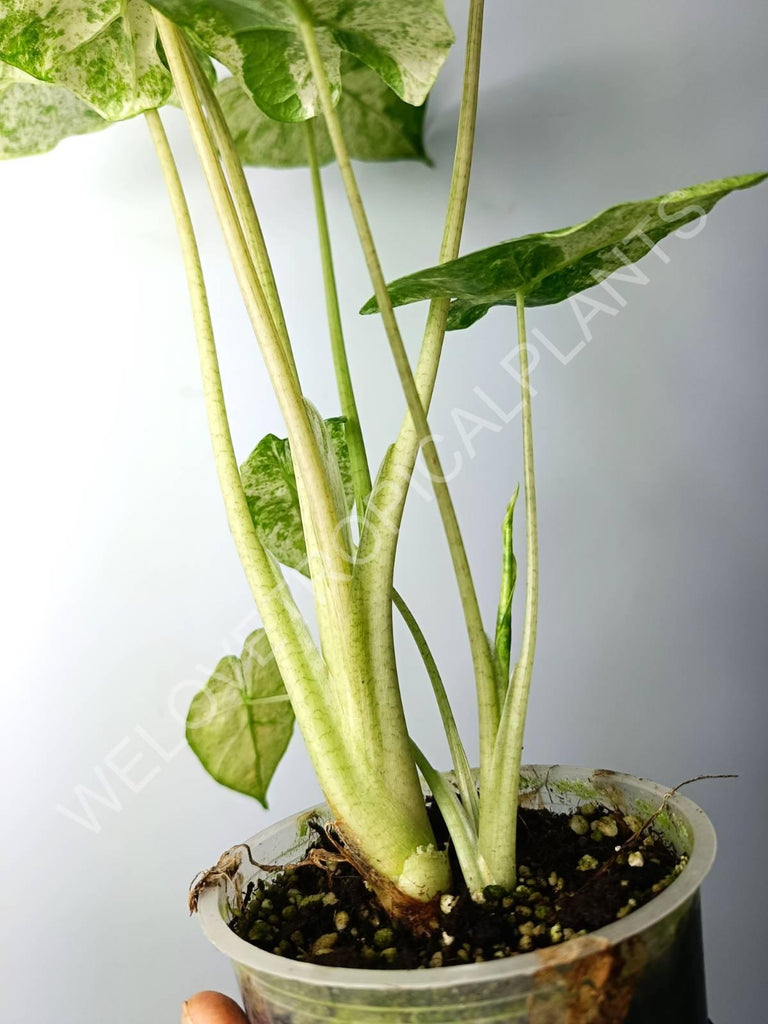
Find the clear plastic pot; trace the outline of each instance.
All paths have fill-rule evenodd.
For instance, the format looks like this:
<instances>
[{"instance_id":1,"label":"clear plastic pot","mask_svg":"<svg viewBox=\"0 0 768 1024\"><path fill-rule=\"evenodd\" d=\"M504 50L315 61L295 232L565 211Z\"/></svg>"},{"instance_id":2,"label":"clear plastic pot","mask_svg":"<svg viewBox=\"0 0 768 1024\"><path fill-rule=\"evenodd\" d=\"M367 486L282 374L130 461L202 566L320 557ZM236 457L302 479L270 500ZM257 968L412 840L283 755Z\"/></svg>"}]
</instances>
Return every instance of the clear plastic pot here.
<instances>
[{"instance_id":1,"label":"clear plastic pot","mask_svg":"<svg viewBox=\"0 0 768 1024\"><path fill-rule=\"evenodd\" d=\"M203 892L198 905L202 926L210 941L233 962L251 1024L457 1024L703 1024L707 1022L700 910L700 887L713 862L716 845L714 830L705 813L688 799L676 794L656 821L656 827L677 850L691 858L681 875L649 904L598 931L551 948L484 963L414 971L382 971L323 967L289 960L261 950L238 938L228 926L232 888L224 882ZM618 773L561 766L534 766L524 769L523 805L569 812L582 802L594 800L645 820L661 805L668 791L657 784ZM247 841L254 859L262 863L288 863L301 859L308 838L300 816L293 816ZM236 884L243 885L260 874L245 858Z\"/></svg>"}]
</instances>

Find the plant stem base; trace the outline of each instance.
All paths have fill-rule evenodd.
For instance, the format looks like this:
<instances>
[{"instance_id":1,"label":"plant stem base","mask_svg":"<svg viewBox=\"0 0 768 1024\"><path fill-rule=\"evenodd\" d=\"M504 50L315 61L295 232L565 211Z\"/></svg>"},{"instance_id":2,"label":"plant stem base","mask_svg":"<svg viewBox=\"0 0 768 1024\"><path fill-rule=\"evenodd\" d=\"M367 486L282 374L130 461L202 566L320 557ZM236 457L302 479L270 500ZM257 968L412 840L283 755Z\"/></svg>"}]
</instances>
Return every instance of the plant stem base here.
<instances>
[{"instance_id":1,"label":"plant stem base","mask_svg":"<svg viewBox=\"0 0 768 1024\"><path fill-rule=\"evenodd\" d=\"M666 890L629 916L597 931L550 949L483 963L416 971L350 970L295 962L258 949L237 937L228 926L233 889L220 885L201 894L199 908L202 925L214 944L233 961L251 1024L423 1024L543 1024L571 1020L584 1024L707 1024L699 890L714 858L715 835L706 815L689 800L652 783L616 773L555 766L537 766L523 769L522 805L573 811L585 801L602 803L645 820L663 805L655 823L669 843L691 857L685 870ZM253 859L261 863L293 863L307 846L306 822L294 817L254 838L249 844ZM239 887L262 874L245 861Z\"/></svg>"}]
</instances>

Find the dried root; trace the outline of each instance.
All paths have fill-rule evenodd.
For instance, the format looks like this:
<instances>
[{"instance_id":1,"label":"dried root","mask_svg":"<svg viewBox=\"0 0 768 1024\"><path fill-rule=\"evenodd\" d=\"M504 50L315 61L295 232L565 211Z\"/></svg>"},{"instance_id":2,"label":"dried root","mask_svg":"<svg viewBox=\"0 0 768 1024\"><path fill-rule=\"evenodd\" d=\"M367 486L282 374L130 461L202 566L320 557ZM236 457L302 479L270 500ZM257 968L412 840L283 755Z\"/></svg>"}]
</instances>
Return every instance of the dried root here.
<instances>
[{"instance_id":1,"label":"dried root","mask_svg":"<svg viewBox=\"0 0 768 1024\"><path fill-rule=\"evenodd\" d=\"M234 887L236 902L240 902L242 898L242 879L240 872L244 850L251 865L266 873L272 874L307 866L314 866L324 870L330 877L340 863L352 863L335 836L332 823L322 827L310 821L309 825L326 838L336 848L336 852L320 849L311 849L304 860L288 864L266 864L255 861L249 846L245 843L237 844L223 853L215 865L198 873L190 885L188 900L190 914L197 912L200 897L205 890L219 885L222 881Z\"/></svg>"},{"instance_id":2,"label":"dried root","mask_svg":"<svg viewBox=\"0 0 768 1024\"><path fill-rule=\"evenodd\" d=\"M197 873L190 886L188 898L188 903L190 914L197 912L198 908L199 898L206 889L217 886L223 881L227 884L234 885L237 899L241 896L241 888L239 872L242 860L242 853L236 852L244 848L248 850L249 858L253 863L250 852L246 844L240 844L223 852L216 865Z\"/></svg>"},{"instance_id":3,"label":"dried root","mask_svg":"<svg viewBox=\"0 0 768 1024\"><path fill-rule=\"evenodd\" d=\"M625 842L615 848L614 856L604 862L600 868L590 879L588 884L593 884L595 880L610 870L616 862L617 858L623 854L628 854L631 859L634 850L644 837L651 826L666 809L671 799L683 788L695 782L716 779L727 779L738 778L738 775L730 774L708 774L694 777L681 783L666 793L660 805L635 831Z\"/></svg>"}]
</instances>

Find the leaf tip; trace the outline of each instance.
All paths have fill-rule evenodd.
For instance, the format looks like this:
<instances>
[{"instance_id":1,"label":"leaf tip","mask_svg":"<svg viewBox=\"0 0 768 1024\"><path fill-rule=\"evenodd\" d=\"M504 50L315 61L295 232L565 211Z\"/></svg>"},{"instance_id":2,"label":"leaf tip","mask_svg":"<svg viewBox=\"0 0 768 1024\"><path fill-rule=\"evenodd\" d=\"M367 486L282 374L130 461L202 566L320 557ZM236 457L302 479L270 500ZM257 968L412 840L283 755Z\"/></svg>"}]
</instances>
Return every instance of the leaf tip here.
<instances>
[{"instance_id":1,"label":"leaf tip","mask_svg":"<svg viewBox=\"0 0 768 1024\"><path fill-rule=\"evenodd\" d=\"M520 492L520 484L518 481L508 503L503 523L503 528L505 529L512 524L516 505Z\"/></svg>"}]
</instances>

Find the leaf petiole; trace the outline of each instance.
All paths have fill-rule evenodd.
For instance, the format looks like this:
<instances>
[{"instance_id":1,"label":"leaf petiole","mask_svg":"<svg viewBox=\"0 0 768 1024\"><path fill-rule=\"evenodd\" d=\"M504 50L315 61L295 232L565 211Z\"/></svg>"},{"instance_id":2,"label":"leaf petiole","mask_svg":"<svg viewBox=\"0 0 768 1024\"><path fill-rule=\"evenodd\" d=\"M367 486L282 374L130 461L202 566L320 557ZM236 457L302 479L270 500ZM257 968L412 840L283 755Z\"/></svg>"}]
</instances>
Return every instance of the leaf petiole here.
<instances>
[{"instance_id":1,"label":"leaf petiole","mask_svg":"<svg viewBox=\"0 0 768 1024\"><path fill-rule=\"evenodd\" d=\"M318 158L313 119L305 121L307 153L312 185L325 294L327 316L335 374L342 412L347 424L347 438L359 523L363 521L368 498L371 492L372 482L350 370L344 337L326 207Z\"/></svg>"},{"instance_id":2,"label":"leaf petiole","mask_svg":"<svg viewBox=\"0 0 768 1024\"><path fill-rule=\"evenodd\" d=\"M494 661L486 635L467 555L452 500L416 385L389 297L369 223L344 141L312 23L307 17L300 17L300 29L331 140L374 289L378 299L386 332L411 416L415 426L430 475L447 538L464 611L478 693L480 728L481 773L489 767L499 720L499 710ZM373 588L381 590L386 585L386 601L390 601L391 582L374 573Z\"/></svg>"},{"instance_id":3,"label":"leaf petiole","mask_svg":"<svg viewBox=\"0 0 768 1024\"><path fill-rule=\"evenodd\" d=\"M532 424L530 373L525 316L525 293L517 292L516 297L520 386L521 390L526 526L526 580L525 607L520 656L504 702L491 771L490 789L485 800L481 802L480 849L497 883L511 889L517 883L516 836L520 773L525 725L537 636L539 584L538 531Z\"/></svg>"}]
</instances>

